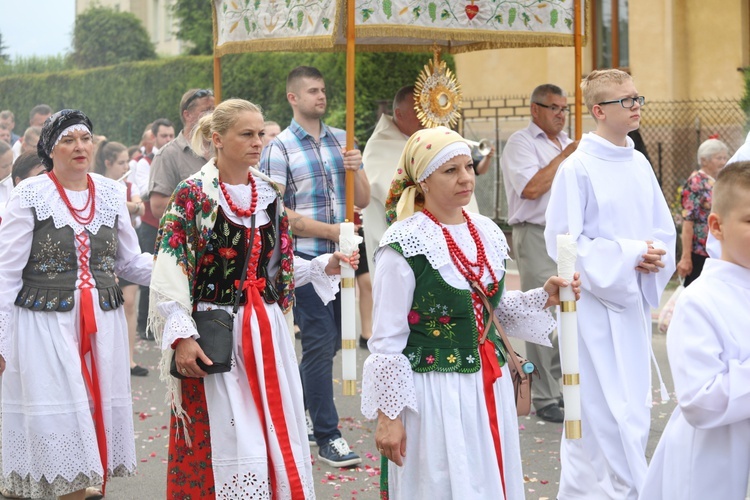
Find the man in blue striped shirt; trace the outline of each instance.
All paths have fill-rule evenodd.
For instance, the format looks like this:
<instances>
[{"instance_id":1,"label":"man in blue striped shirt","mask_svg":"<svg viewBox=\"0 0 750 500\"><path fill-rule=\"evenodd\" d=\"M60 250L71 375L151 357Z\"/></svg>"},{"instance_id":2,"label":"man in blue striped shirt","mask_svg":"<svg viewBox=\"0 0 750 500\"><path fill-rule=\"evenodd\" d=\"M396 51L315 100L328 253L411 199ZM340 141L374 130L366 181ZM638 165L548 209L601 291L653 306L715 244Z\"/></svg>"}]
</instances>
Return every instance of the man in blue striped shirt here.
<instances>
[{"instance_id":1,"label":"man in blue striped shirt","mask_svg":"<svg viewBox=\"0 0 750 500\"><path fill-rule=\"evenodd\" d=\"M279 134L262 152L261 169L277 183L283 194L293 236L295 254L310 259L335 250L340 232L339 225L345 218L345 170L353 170L355 179L355 205L363 209L370 200L369 183L362 167L361 154L357 149L345 151L345 131L327 126L321 121L327 106L324 78L315 67L300 66L290 72L287 79L287 98L293 110L293 119L289 127ZM295 319L302 332L302 359L300 367L306 405L313 423L315 444L319 446L319 458L331 466L345 467L360 464L362 459L350 450L338 427L338 415L333 398L333 359L341 344L340 315L340 303L338 299L324 305L309 283L296 289Z\"/></svg>"}]
</instances>

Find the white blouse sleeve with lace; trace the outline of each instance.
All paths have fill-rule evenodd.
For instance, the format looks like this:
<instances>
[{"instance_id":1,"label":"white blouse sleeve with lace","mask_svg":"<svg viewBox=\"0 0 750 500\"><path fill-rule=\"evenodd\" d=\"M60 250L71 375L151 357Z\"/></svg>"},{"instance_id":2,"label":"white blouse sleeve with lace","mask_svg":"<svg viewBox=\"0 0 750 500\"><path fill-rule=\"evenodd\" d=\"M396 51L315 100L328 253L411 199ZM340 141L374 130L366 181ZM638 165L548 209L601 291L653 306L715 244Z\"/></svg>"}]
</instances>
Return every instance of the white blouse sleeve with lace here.
<instances>
[{"instance_id":1,"label":"white blouse sleeve with lace","mask_svg":"<svg viewBox=\"0 0 750 500\"><path fill-rule=\"evenodd\" d=\"M415 282L413 271L403 257L388 246L379 250L373 287L373 297L375 305L373 317L373 335L368 344L371 354L364 363L361 410L364 416L370 419L376 418L380 409L390 420L397 418L406 407L418 413L416 396L411 365L402 352L406 346L409 334L407 316L412 304Z\"/></svg>"},{"instance_id":2,"label":"white blouse sleeve with lace","mask_svg":"<svg viewBox=\"0 0 750 500\"><path fill-rule=\"evenodd\" d=\"M294 256L294 273L295 287L300 287L307 284L312 283L315 291L325 306L334 299L339 289L340 277L339 275L328 276L325 272L325 268L329 261L331 254L323 254L309 261L299 256Z\"/></svg>"},{"instance_id":3,"label":"white blouse sleeve with lace","mask_svg":"<svg viewBox=\"0 0 750 500\"><path fill-rule=\"evenodd\" d=\"M542 288L536 288L526 292L514 291L505 291L500 303L494 311L508 336L545 346L551 347L552 345L548 337L555 327L556 323L551 313L544 307L550 295Z\"/></svg>"}]
</instances>

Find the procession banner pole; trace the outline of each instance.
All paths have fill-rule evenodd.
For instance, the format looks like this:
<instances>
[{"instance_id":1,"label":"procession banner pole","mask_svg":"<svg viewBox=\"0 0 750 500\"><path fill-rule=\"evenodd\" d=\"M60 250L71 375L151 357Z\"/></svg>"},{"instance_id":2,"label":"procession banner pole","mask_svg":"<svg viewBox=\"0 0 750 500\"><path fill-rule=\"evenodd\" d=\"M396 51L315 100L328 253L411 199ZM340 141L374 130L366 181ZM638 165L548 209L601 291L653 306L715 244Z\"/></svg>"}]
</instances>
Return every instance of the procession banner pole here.
<instances>
[{"instance_id":1,"label":"procession banner pole","mask_svg":"<svg viewBox=\"0 0 750 500\"><path fill-rule=\"evenodd\" d=\"M356 306L355 291L355 273L353 268L347 264L341 264L341 296L343 395L348 396L356 395L357 368L356 363L356 329L355 310ZM346 147L347 151L354 148L355 75L355 0L347 0L346 59ZM358 247L358 237L354 231L354 172L346 170L346 222L341 224L339 242L340 250L348 256Z\"/></svg>"}]
</instances>

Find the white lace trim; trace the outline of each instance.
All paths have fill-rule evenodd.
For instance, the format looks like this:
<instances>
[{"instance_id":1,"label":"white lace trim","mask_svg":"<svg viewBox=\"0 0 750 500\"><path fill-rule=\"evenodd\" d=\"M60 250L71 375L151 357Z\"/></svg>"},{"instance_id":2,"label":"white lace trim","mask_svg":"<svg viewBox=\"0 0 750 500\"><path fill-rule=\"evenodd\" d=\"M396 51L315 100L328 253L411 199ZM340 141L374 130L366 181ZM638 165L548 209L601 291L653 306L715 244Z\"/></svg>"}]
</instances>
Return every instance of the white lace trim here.
<instances>
[{"instance_id":1,"label":"white lace trim","mask_svg":"<svg viewBox=\"0 0 750 500\"><path fill-rule=\"evenodd\" d=\"M216 500L223 499L230 500L242 498L253 499L264 499L293 500L291 487L287 473L283 467L276 467L276 491L272 491L268 475L268 464L266 460L246 464L245 471L233 474L222 484L216 484ZM305 462L297 462L296 467L301 481L305 499L314 499L315 495L313 479L307 472Z\"/></svg>"},{"instance_id":2,"label":"white lace trim","mask_svg":"<svg viewBox=\"0 0 750 500\"><path fill-rule=\"evenodd\" d=\"M86 125L82 123L78 123L70 126L65 129L60 133L52 147L51 152L54 148L60 141L63 137L72 134L74 131L78 131L91 133L90 129Z\"/></svg>"},{"instance_id":3,"label":"white lace trim","mask_svg":"<svg viewBox=\"0 0 750 500\"><path fill-rule=\"evenodd\" d=\"M0 354L6 361L11 350L12 340L12 314L5 312L0 312Z\"/></svg>"},{"instance_id":4,"label":"white lace trim","mask_svg":"<svg viewBox=\"0 0 750 500\"><path fill-rule=\"evenodd\" d=\"M166 319L164 325L161 347L164 350L171 349L172 344L178 339L182 339L192 337L197 339L200 336L196 329L195 324L190 315L175 300L157 304L158 311L162 318Z\"/></svg>"},{"instance_id":5,"label":"white lace trim","mask_svg":"<svg viewBox=\"0 0 750 500\"><path fill-rule=\"evenodd\" d=\"M366 419L375 419L378 415L378 410L382 411L389 419L394 419L399 416L406 406L418 414L418 409L413 377L413 371L407 358L402 354L371 354L366 360L363 367L362 383L361 410Z\"/></svg>"},{"instance_id":6,"label":"white lace trim","mask_svg":"<svg viewBox=\"0 0 750 500\"><path fill-rule=\"evenodd\" d=\"M92 234L97 234L101 226L115 227L116 218L126 201L125 186L121 184L97 174L91 173L95 186L95 197L96 211L93 219L88 225L84 226L75 221L65 203L59 195L55 185L48 176L37 176L29 179L17 187L21 208L34 208L38 220L43 221L52 216L55 227L59 229L66 226L71 227L76 235L80 234L86 229ZM88 190L80 191L71 191L66 189L66 193L73 207L82 208L86 203L88 196Z\"/></svg>"},{"instance_id":7,"label":"white lace trim","mask_svg":"<svg viewBox=\"0 0 750 500\"><path fill-rule=\"evenodd\" d=\"M419 178L417 182L422 182L425 180L441 166L453 158L462 155L471 156L471 151L468 145L463 142L454 142L444 147L433 159L428 165L425 170Z\"/></svg>"},{"instance_id":8,"label":"white lace trim","mask_svg":"<svg viewBox=\"0 0 750 500\"><path fill-rule=\"evenodd\" d=\"M332 254L324 254L315 258L310 261L309 276L309 280L313 285L314 289L324 305L335 299L335 297L339 289L340 275L326 275L325 269Z\"/></svg>"},{"instance_id":9,"label":"white lace trim","mask_svg":"<svg viewBox=\"0 0 750 500\"><path fill-rule=\"evenodd\" d=\"M501 302L495 311L508 336L545 346L552 347L549 337L556 325L555 319L548 309L543 309L550 295L542 288L536 288L526 292L514 291L508 291L504 293Z\"/></svg>"},{"instance_id":10,"label":"white lace trim","mask_svg":"<svg viewBox=\"0 0 750 500\"><path fill-rule=\"evenodd\" d=\"M272 186L264 180L256 178L256 189L258 194L258 198L255 213L266 209L272 203L276 200L277 196L276 192ZM237 207L244 209L249 209L251 202L251 195L252 191L250 185L243 185L245 184L235 185L225 184L228 193ZM223 199L223 193L220 198Z\"/></svg>"},{"instance_id":11,"label":"white lace trim","mask_svg":"<svg viewBox=\"0 0 750 500\"><path fill-rule=\"evenodd\" d=\"M420 211L405 220L394 223L386 232L380 243L380 247L396 242L401 246L404 257L412 257L419 254L425 255L432 268L437 269L452 262L447 245L441 228ZM471 213L469 216L480 234L481 239L486 242L503 242L499 245L485 245L485 250L489 264L498 275L505 271L504 263L508 256L509 251L505 237L501 230L492 220L481 215ZM470 260L476 260L476 246L467 228L467 223L446 226L456 242Z\"/></svg>"}]
</instances>

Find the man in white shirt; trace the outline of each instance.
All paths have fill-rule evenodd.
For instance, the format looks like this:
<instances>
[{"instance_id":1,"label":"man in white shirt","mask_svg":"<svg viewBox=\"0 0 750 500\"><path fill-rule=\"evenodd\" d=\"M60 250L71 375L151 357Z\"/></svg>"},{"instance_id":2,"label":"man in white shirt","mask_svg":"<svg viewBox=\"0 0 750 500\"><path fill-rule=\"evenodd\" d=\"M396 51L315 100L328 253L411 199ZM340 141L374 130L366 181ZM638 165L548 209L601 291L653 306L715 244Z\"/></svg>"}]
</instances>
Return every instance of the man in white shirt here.
<instances>
[{"instance_id":1,"label":"man in white shirt","mask_svg":"<svg viewBox=\"0 0 750 500\"><path fill-rule=\"evenodd\" d=\"M154 139L154 145L151 150L150 154L146 154L138 160L134 168L132 167L128 180L136 186L138 192L142 197L148 195L148 186L151 163L155 154L168 143L174 139L175 133L174 127L171 121L165 118L159 118L152 123L151 129L151 133Z\"/></svg>"},{"instance_id":2,"label":"man in white shirt","mask_svg":"<svg viewBox=\"0 0 750 500\"><path fill-rule=\"evenodd\" d=\"M568 109L567 100L560 87L548 83L535 88L531 95L531 124L511 135L503 151L501 165L509 208L507 221L512 227L512 245L521 280L521 289L525 291L542 286L549 277L557 274L556 264L547 254L544 238L545 212L549 201L551 185L559 166L577 147L577 143L570 140L563 130ZM557 334L552 334L553 349L526 342L527 358L539 369L540 375L534 382L532 396L537 415L544 420L558 423L563 421L564 416L560 407L561 391L559 381L561 374Z\"/></svg>"}]
</instances>

